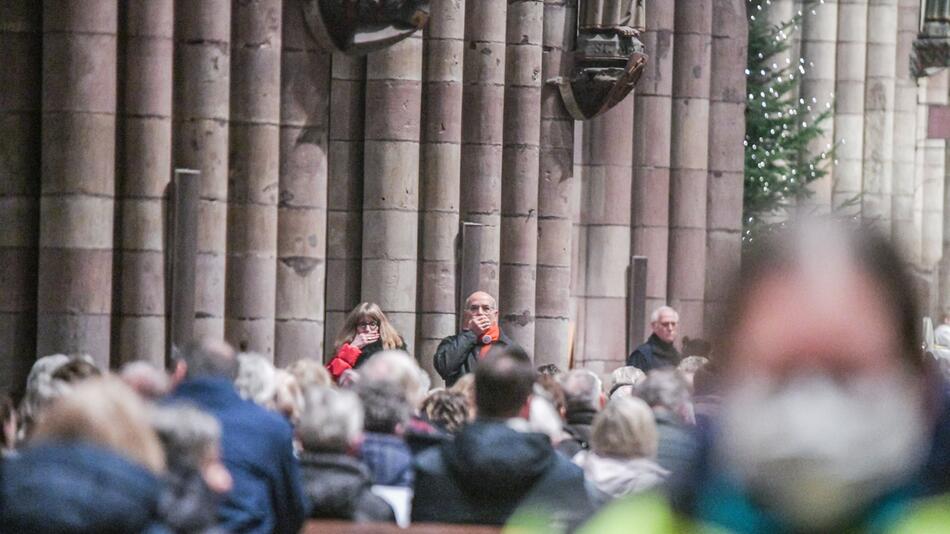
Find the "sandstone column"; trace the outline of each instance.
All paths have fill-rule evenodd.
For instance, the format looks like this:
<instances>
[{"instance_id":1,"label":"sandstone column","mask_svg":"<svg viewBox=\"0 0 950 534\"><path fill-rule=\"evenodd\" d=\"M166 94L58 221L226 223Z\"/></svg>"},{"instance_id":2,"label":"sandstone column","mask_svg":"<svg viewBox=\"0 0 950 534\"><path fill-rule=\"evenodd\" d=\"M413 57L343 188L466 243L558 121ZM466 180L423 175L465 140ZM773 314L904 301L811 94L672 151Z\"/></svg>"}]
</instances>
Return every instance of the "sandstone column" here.
<instances>
[{"instance_id":1,"label":"sandstone column","mask_svg":"<svg viewBox=\"0 0 950 534\"><path fill-rule=\"evenodd\" d=\"M943 254L943 240L944 212L949 207L944 205L944 194L946 162L946 141L926 138L927 108L930 105L948 104L948 80L950 73L945 70L922 81L921 101L918 118L921 126L919 152L920 150L923 173L922 182L922 233L921 266L927 272L935 269ZM944 299L940 299L941 305L945 305Z\"/></svg>"},{"instance_id":2,"label":"sandstone column","mask_svg":"<svg viewBox=\"0 0 950 534\"><path fill-rule=\"evenodd\" d=\"M463 81L463 120L461 162L461 216L464 221L481 223L487 225L482 244L480 282L482 289L497 296L499 287L500 228L502 159L504 120L506 13L508 0L477 0L466 3L465 26L465 39L467 43L464 56Z\"/></svg>"},{"instance_id":3,"label":"sandstone column","mask_svg":"<svg viewBox=\"0 0 950 534\"><path fill-rule=\"evenodd\" d=\"M713 9L709 129L709 167L707 187L707 217L705 291L705 312L706 338L711 337L717 322L726 312L725 305L727 277L739 267L741 256L741 244L744 174L744 149L746 86L745 69L747 58L748 27L746 23L745 0L714 0Z\"/></svg>"},{"instance_id":4,"label":"sandstone column","mask_svg":"<svg viewBox=\"0 0 950 534\"><path fill-rule=\"evenodd\" d=\"M919 22L918 3L911 0L901 0L899 7L895 80L894 128L892 135L893 143L893 194L892 198L893 236L902 258L909 264L919 263L919 252L920 234L915 230L914 219L915 163L917 104L917 82L910 77L909 60L913 42L916 37Z\"/></svg>"},{"instance_id":5,"label":"sandstone column","mask_svg":"<svg viewBox=\"0 0 950 534\"><path fill-rule=\"evenodd\" d=\"M330 53L319 48L310 36L304 24L301 11L295 2L284 2L281 61L280 142L280 187L278 210L278 253L276 287L275 364L283 366L305 357L322 360L324 335L326 254L327 159L330 100Z\"/></svg>"},{"instance_id":6,"label":"sandstone column","mask_svg":"<svg viewBox=\"0 0 950 534\"><path fill-rule=\"evenodd\" d=\"M132 0L126 3L122 32L124 85L122 95L122 135L119 141L119 166L121 181L118 188L121 200L119 219L120 257L116 274L118 298L118 360L123 363L135 360L146 360L164 368L166 352L166 331L165 236L167 205L165 199L172 172L172 123L174 1L170 0Z\"/></svg>"},{"instance_id":7,"label":"sandstone column","mask_svg":"<svg viewBox=\"0 0 950 534\"><path fill-rule=\"evenodd\" d=\"M279 190L280 104L281 0L262 0L255 2L235 2L232 11L232 66L228 208L225 336L232 344L242 350L250 350L272 357L274 350L274 324L276 297L277 203Z\"/></svg>"},{"instance_id":8,"label":"sandstone column","mask_svg":"<svg viewBox=\"0 0 950 534\"><path fill-rule=\"evenodd\" d=\"M888 236L891 231L891 200L893 173L894 127L894 105L898 8L895 0L870 0L867 15L867 49L864 111L865 118L863 154L864 158L862 218L875 224Z\"/></svg>"},{"instance_id":9,"label":"sandstone column","mask_svg":"<svg viewBox=\"0 0 950 534\"><path fill-rule=\"evenodd\" d=\"M667 302L669 238L670 176L673 62L674 41L673 36L674 17L673 2L652 2L646 11L646 31L642 36L649 58L642 78L636 89L634 127L632 225L632 254L648 257L647 287L647 307L648 313Z\"/></svg>"},{"instance_id":10,"label":"sandstone column","mask_svg":"<svg viewBox=\"0 0 950 534\"><path fill-rule=\"evenodd\" d=\"M207 0L199 2L179 0L175 3L175 29L176 39L174 120L175 166L196 169L201 172L201 197L199 207L198 249L196 275L196 309L195 336L224 337L225 279L227 223L230 77L231 0Z\"/></svg>"},{"instance_id":11,"label":"sandstone column","mask_svg":"<svg viewBox=\"0 0 950 534\"><path fill-rule=\"evenodd\" d=\"M542 0L518 0L508 5L507 34L503 164L501 188L501 254L499 302L502 328L511 339L523 347L533 347L535 343L535 303L537 259L537 226L540 118L542 76L542 46L544 5Z\"/></svg>"},{"instance_id":12,"label":"sandstone column","mask_svg":"<svg viewBox=\"0 0 950 534\"><path fill-rule=\"evenodd\" d=\"M361 288L362 300L378 303L401 335L410 351L415 350L418 246L419 172L419 149L421 116L422 36L415 35L397 44L367 57L367 68L364 173L362 273Z\"/></svg>"},{"instance_id":13,"label":"sandstone column","mask_svg":"<svg viewBox=\"0 0 950 534\"><path fill-rule=\"evenodd\" d=\"M465 0L445 0L431 4L432 13L424 33L425 63L423 93L421 204L421 220L419 308L419 332L417 340L417 353L423 366L435 380L439 377L433 370L433 356L441 339L457 331L456 309L458 304L456 289L456 242L459 232L459 212L463 74Z\"/></svg>"},{"instance_id":14,"label":"sandstone column","mask_svg":"<svg viewBox=\"0 0 950 534\"><path fill-rule=\"evenodd\" d=\"M0 146L0 220L0 291L4 296L0 301L0 392L22 392L36 349L36 308L41 150L41 105L43 65L42 3L31 0L0 3L0 48L8 54L0 71L0 128L4 132Z\"/></svg>"},{"instance_id":15,"label":"sandstone column","mask_svg":"<svg viewBox=\"0 0 950 534\"><path fill-rule=\"evenodd\" d=\"M360 301L362 234L364 97L366 62L364 58L355 58L334 52L331 63L332 67L330 107L330 122L328 164L327 267L325 334L325 360L332 358L333 342L345 317Z\"/></svg>"},{"instance_id":16,"label":"sandstone column","mask_svg":"<svg viewBox=\"0 0 950 534\"><path fill-rule=\"evenodd\" d=\"M45 1L43 12L43 109L42 132L43 140L38 303L37 354L43 355L55 352L83 352L91 354L100 366L107 367L110 359L111 335L116 103L117 59L117 2L113 0L79 1Z\"/></svg>"},{"instance_id":17,"label":"sandstone column","mask_svg":"<svg viewBox=\"0 0 950 534\"><path fill-rule=\"evenodd\" d=\"M838 0L826 0L822 3L814 2L805 7L802 25L802 58L805 62L805 74L801 79L800 96L811 109L806 119L810 124L819 115L834 106L835 77L838 18ZM812 208L821 213L829 213L832 205L832 188L834 181L834 166L829 162L826 175L809 186L815 195L806 203ZM824 133L810 144L808 152L812 158L828 152L833 147L835 123L833 113L823 123Z\"/></svg>"},{"instance_id":18,"label":"sandstone column","mask_svg":"<svg viewBox=\"0 0 950 534\"><path fill-rule=\"evenodd\" d=\"M538 248L536 290L536 324L534 354L536 364L554 363L563 369L568 367L571 352L570 341L572 224L572 197L576 191L573 169L574 137L574 122L564 107L557 86L546 82L558 76L567 76L573 71L572 55L577 8L576 0L545 0L542 69L542 93L538 206Z\"/></svg>"},{"instance_id":19,"label":"sandstone column","mask_svg":"<svg viewBox=\"0 0 950 534\"><path fill-rule=\"evenodd\" d=\"M672 99L670 206L670 242L668 291L669 303L680 312L682 334L692 336L703 335L703 325L706 260L707 175L709 146L709 103L710 85L712 6L708 3L690 3L678 2L675 6L675 24Z\"/></svg>"},{"instance_id":20,"label":"sandstone column","mask_svg":"<svg viewBox=\"0 0 950 534\"><path fill-rule=\"evenodd\" d=\"M864 165L864 141L865 79L867 52L866 48L868 8L867 0L839 0L838 11L838 32L836 66L835 105L835 141L837 145L837 161L832 195L833 207L845 214L855 214L861 211L862 176Z\"/></svg>"}]
</instances>

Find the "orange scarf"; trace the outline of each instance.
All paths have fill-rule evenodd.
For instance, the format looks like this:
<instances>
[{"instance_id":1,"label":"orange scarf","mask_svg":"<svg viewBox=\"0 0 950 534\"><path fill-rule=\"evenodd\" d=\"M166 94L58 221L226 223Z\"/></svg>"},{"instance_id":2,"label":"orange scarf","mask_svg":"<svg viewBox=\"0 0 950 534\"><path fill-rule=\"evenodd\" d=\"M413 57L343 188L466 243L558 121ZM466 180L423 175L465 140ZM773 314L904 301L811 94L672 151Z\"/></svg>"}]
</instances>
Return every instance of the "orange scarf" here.
<instances>
[{"instance_id":1,"label":"orange scarf","mask_svg":"<svg viewBox=\"0 0 950 534\"><path fill-rule=\"evenodd\" d=\"M497 324L493 324L481 335L478 341L479 343L483 343L483 339L486 335L491 337L491 342L483 344L480 350L479 359L484 358L490 350L493 344L498 341L500 334L500 329Z\"/></svg>"}]
</instances>

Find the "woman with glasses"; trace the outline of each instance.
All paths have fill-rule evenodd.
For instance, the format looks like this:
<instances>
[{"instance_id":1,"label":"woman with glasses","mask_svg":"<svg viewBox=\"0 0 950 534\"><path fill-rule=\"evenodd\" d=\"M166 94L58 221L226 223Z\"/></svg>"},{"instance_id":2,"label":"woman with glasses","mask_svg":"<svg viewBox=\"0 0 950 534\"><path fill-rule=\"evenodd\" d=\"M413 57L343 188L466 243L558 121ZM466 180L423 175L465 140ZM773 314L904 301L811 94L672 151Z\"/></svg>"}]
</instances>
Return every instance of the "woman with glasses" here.
<instances>
[{"instance_id":1,"label":"woman with glasses","mask_svg":"<svg viewBox=\"0 0 950 534\"><path fill-rule=\"evenodd\" d=\"M347 317L335 341L334 352L335 356L326 367L335 381L339 381L340 376L348 369L355 369L361 366L380 350L389 349L407 350L404 341L389 321L378 305L374 303L363 302L354 308Z\"/></svg>"}]
</instances>

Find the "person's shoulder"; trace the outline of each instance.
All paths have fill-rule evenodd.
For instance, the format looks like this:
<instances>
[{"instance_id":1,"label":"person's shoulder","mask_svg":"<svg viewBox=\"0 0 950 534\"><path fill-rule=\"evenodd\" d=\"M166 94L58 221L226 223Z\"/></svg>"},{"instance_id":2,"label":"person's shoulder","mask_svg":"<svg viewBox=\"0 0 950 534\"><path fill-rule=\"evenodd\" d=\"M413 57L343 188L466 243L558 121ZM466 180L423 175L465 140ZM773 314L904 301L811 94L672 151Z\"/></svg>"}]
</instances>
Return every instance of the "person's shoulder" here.
<instances>
[{"instance_id":1,"label":"person's shoulder","mask_svg":"<svg viewBox=\"0 0 950 534\"><path fill-rule=\"evenodd\" d=\"M416 471L432 475L441 475L446 473L445 464L443 458L442 446L432 446L416 454L413 460L413 466Z\"/></svg>"}]
</instances>

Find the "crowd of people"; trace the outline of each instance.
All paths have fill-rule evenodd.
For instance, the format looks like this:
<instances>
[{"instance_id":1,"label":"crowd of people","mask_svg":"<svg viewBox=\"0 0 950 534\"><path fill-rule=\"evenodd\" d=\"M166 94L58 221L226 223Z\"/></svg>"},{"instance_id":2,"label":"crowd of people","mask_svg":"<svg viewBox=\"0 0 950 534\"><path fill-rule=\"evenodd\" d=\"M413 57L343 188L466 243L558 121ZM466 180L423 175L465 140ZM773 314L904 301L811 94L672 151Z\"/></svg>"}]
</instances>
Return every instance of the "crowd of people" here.
<instances>
[{"instance_id":1,"label":"crowd of people","mask_svg":"<svg viewBox=\"0 0 950 534\"><path fill-rule=\"evenodd\" d=\"M870 234L825 226L797 228L747 254L712 340L678 338L679 315L666 305L651 314L651 336L606 377L587 370L539 366L501 330L495 298L481 291L466 299L462 331L443 340L430 358L445 387L431 388L430 377L407 352L403 338L376 303L361 303L346 317L327 365L308 358L279 370L263 355L237 352L224 341L204 338L178 350L168 371L140 360L113 372L98 368L88 356L55 354L36 360L21 400L3 400L3 458L0 464L0 532L298 532L306 519L393 523L405 527L417 523L508 525L524 532L643 533L716 532L950 532L950 387L936 355L921 350L920 319L901 262L884 241Z\"/></svg>"}]
</instances>

